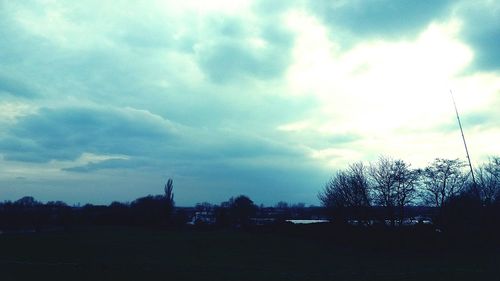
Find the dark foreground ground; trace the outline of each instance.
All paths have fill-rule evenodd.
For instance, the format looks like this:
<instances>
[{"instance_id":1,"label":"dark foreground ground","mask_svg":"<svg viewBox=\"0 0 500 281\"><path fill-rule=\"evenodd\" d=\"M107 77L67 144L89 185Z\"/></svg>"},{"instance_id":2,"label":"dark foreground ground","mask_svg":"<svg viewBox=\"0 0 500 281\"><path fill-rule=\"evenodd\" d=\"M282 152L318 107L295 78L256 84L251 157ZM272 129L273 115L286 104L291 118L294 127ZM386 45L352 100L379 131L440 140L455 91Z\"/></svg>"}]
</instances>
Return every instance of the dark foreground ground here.
<instances>
[{"instance_id":1,"label":"dark foreground ground","mask_svg":"<svg viewBox=\"0 0 500 281\"><path fill-rule=\"evenodd\" d=\"M348 229L339 229L326 225L268 227L249 230L195 229L160 229L108 227L76 228L66 231L26 234L0 234L0 280L199 280L403 280L500 280L500 252L497 246L487 242L491 237L478 239L465 245L457 239L429 230L410 229L403 231Z\"/></svg>"}]
</instances>

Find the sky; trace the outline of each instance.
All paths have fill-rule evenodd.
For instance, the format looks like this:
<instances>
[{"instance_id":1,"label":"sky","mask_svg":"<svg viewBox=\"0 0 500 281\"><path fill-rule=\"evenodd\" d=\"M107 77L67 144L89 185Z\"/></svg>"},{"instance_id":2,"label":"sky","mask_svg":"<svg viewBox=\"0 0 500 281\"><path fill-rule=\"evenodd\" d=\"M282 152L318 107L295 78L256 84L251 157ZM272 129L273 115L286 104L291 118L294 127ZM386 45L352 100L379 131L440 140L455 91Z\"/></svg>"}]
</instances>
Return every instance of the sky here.
<instances>
[{"instance_id":1,"label":"sky","mask_svg":"<svg viewBox=\"0 0 500 281\"><path fill-rule=\"evenodd\" d=\"M317 195L334 172L356 161L373 161L382 155L405 160L415 167L423 167L437 157L466 159L450 93L452 89L461 116L473 164L477 165L500 153L500 2L491 0L423 1L390 0L240 1L233 0L191 1L106 1L0 0L0 200L15 200L28 194L41 201L62 200L71 204L127 202L149 194L161 194L168 177L173 179L176 205L187 206L205 201L219 203L239 194L246 194L257 204L273 205L279 201L319 205Z\"/></svg>"}]
</instances>

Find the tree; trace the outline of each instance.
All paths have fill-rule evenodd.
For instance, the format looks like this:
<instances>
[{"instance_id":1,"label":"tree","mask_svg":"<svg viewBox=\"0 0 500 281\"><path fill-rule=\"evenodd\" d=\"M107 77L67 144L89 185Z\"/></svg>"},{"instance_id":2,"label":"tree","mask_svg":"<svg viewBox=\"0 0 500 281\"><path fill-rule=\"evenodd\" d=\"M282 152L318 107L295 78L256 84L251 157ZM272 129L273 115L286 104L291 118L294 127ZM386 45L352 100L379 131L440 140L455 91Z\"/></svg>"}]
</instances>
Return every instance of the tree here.
<instances>
[{"instance_id":1,"label":"tree","mask_svg":"<svg viewBox=\"0 0 500 281\"><path fill-rule=\"evenodd\" d=\"M424 187L425 195L424 199L429 203L437 207L442 208L448 200L460 194L465 188L468 176L461 170L465 166L464 162L458 159L446 159L436 158L429 166L425 168L423 172L424 180Z\"/></svg>"},{"instance_id":2,"label":"tree","mask_svg":"<svg viewBox=\"0 0 500 281\"><path fill-rule=\"evenodd\" d=\"M173 180L170 178L169 178L164 188L165 193L164 198L165 196L165 214L168 220L170 217L173 211L175 206L173 188Z\"/></svg>"},{"instance_id":3,"label":"tree","mask_svg":"<svg viewBox=\"0 0 500 281\"><path fill-rule=\"evenodd\" d=\"M35 200L33 197L29 196L24 196L26 197L23 197L14 202L14 206L15 205L22 208L33 208L41 205L41 203Z\"/></svg>"},{"instance_id":4,"label":"tree","mask_svg":"<svg viewBox=\"0 0 500 281\"><path fill-rule=\"evenodd\" d=\"M487 206L492 205L500 196L500 157L494 157L489 159L489 161L481 166L476 170L477 178L477 182L479 189L480 196L483 203Z\"/></svg>"},{"instance_id":5,"label":"tree","mask_svg":"<svg viewBox=\"0 0 500 281\"><path fill-rule=\"evenodd\" d=\"M279 201L279 202L275 204L274 208L274 212L277 214L277 218L276 219L281 222L283 222L292 217L292 212L290 206L287 202L283 201Z\"/></svg>"},{"instance_id":6,"label":"tree","mask_svg":"<svg viewBox=\"0 0 500 281\"><path fill-rule=\"evenodd\" d=\"M145 225L158 225L164 223L166 219L166 215L170 215L164 211L167 205L165 197L161 195L149 195L144 197L138 198L130 203L130 209L133 214L133 219L136 224Z\"/></svg>"},{"instance_id":7,"label":"tree","mask_svg":"<svg viewBox=\"0 0 500 281\"><path fill-rule=\"evenodd\" d=\"M165 195L150 195L136 199L130 205L130 210L133 214L132 216L136 224L163 224L172 222L172 214L175 206L173 190L173 180L169 178L164 188Z\"/></svg>"},{"instance_id":8,"label":"tree","mask_svg":"<svg viewBox=\"0 0 500 281\"><path fill-rule=\"evenodd\" d=\"M246 226L250 224L250 218L256 214L258 208L248 196L242 195L238 195L240 196L230 198L229 201L222 202L219 206L215 208L216 223L221 226L228 226L232 225L241 226Z\"/></svg>"},{"instance_id":9,"label":"tree","mask_svg":"<svg viewBox=\"0 0 500 281\"><path fill-rule=\"evenodd\" d=\"M336 219L343 222L350 215L359 220L363 220L366 213L366 209L370 206L369 185L366 168L362 162L358 162L350 165L346 170L340 170L327 182L323 191L318 194L318 197L324 207L330 210L332 214L338 216Z\"/></svg>"},{"instance_id":10,"label":"tree","mask_svg":"<svg viewBox=\"0 0 500 281\"><path fill-rule=\"evenodd\" d=\"M220 226L228 226L232 223L230 213L230 202L228 201L223 201L219 206L215 206L214 209L216 224Z\"/></svg>"},{"instance_id":11,"label":"tree","mask_svg":"<svg viewBox=\"0 0 500 281\"><path fill-rule=\"evenodd\" d=\"M293 218L304 219L306 218L306 207L305 203L298 202L290 206L289 211L291 211L291 215Z\"/></svg>"},{"instance_id":12,"label":"tree","mask_svg":"<svg viewBox=\"0 0 500 281\"><path fill-rule=\"evenodd\" d=\"M248 197L244 195L240 195L235 198L231 198L229 202L229 206L230 210L234 223L239 224L244 226L249 224L251 216L255 215L256 211L257 211L257 207L252 200Z\"/></svg>"},{"instance_id":13,"label":"tree","mask_svg":"<svg viewBox=\"0 0 500 281\"><path fill-rule=\"evenodd\" d=\"M275 208L278 209L282 209L284 210L289 208L289 204L287 202L283 201L278 201L280 202L276 203Z\"/></svg>"},{"instance_id":14,"label":"tree","mask_svg":"<svg viewBox=\"0 0 500 281\"><path fill-rule=\"evenodd\" d=\"M380 157L378 161L370 166L370 173L373 183L371 186L375 203L384 207L386 211L387 218L389 218L392 225L394 225L397 217L399 218L399 223L402 224L404 217L404 211L406 206L414 199L417 192L416 188L416 184L419 178L420 171L411 169L409 164L408 164L402 160L396 160L385 157Z\"/></svg>"},{"instance_id":15,"label":"tree","mask_svg":"<svg viewBox=\"0 0 500 281\"><path fill-rule=\"evenodd\" d=\"M369 173L374 183L371 187L374 201L375 204L383 206L386 211L387 218L390 219L392 225L394 225L395 219L395 210L397 202L397 181L395 161L389 158L384 157L380 157L377 163L370 165Z\"/></svg>"},{"instance_id":16,"label":"tree","mask_svg":"<svg viewBox=\"0 0 500 281\"><path fill-rule=\"evenodd\" d=\"M413 200L417 197L418 193L417 186L419 182L422 172L420 169L412 169L411 166L402 160L396 160L394 164L394 172L396 179L396 205L399 209L399 220L400 226L405 218L405 207L411 204Z\"/></svg>"}]
</instances>

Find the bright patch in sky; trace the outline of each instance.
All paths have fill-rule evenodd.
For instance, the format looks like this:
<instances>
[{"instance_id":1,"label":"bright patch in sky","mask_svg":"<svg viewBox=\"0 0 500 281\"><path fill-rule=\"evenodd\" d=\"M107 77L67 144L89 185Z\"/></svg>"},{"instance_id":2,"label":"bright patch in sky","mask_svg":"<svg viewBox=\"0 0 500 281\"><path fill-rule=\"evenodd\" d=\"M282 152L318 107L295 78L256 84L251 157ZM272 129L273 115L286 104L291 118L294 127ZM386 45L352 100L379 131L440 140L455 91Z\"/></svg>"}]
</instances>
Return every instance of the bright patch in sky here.
<instances>
[{"instance_id":1,"label":"bright patch in sky","mask_svg":"<svg viewBox=\"0 0 500 281\"><path fill-rule=\"evenodd\" d=\"M420 167L439 157L465 159L450 93L452 89L461 115L472 158L475 164L500 153L498 144L500 137L500 60L500 5L493 1L421 1L411 4L406 1L214 1L152 1L147 3L88 1L39 1L1 2L0 8L0 200L13 200L25 195L32 195L41 200L62 200L72 203L128 201L144 195L161 193L165 180L173 178L177 205L190 205L203 201L217 203L239 194L249 195L256 203L272 204L283 201L317 204L316 194L335 170L355 161L371 161L382 155L400 158Z\"/></svg>"}]
</instances>

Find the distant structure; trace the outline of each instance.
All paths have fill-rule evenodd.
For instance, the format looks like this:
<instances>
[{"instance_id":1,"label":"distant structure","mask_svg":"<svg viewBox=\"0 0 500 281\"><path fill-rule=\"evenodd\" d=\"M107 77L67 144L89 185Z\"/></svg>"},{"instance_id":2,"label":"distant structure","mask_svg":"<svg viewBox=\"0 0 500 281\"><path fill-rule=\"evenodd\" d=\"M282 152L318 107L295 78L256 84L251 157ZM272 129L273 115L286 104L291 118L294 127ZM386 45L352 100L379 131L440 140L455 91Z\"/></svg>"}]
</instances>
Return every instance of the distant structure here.
<instances>
[{"instance_id":1,"label":"distant structure","mask_svg":"<svg viewBox=\"0 0 500 281\"><path fill-rule=\"evenodd\" d=\"M462 126L455 100L453 94L452 90L450 88L450 92L453 103L455 110L458 123L461 133L465 149L466 153L466 155L470 169L471 175L472 176L474 192L476 192L476 195L480 195L478 193L477 186L473 169L471 162L470 156L468 150Z\"/></svg>"}]
</instances>

